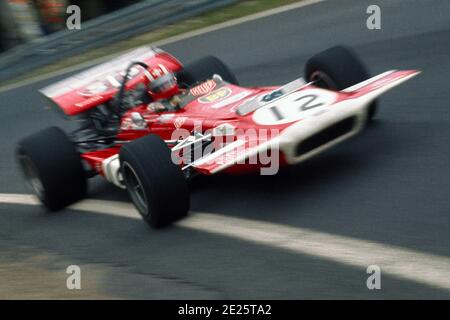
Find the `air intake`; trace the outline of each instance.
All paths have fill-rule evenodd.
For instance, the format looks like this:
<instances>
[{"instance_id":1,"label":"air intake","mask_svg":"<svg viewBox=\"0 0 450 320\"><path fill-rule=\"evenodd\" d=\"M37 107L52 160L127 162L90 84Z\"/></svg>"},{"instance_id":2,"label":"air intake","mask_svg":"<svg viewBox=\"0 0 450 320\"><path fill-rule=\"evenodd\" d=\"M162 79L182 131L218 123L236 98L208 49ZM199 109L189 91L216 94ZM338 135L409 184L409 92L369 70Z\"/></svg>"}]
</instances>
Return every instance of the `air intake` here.
<instances>
[{"instance_id":1,"label":"air intake","mask_svg":"<svg viewBox=\"0 0 450 320\"><path fill-rule=\"evenodd\" d=\"M299 157L313 150L334 140L352 131L357 121L357 117L349 117L338 122L307 138L301 142L299 144L296 149L296 157Z\"/></svg>"}]
</instances>

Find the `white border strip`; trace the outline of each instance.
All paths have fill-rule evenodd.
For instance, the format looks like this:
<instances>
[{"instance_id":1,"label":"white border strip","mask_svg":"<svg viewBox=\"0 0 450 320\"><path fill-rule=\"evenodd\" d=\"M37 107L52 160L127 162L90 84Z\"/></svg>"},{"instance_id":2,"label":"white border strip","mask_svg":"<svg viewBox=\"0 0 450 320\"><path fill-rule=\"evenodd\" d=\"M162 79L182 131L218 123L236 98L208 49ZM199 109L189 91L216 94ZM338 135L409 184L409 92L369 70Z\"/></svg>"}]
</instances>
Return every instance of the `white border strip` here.
<instances>
[{"instance_id":1,"label":"white border strip","mask_svg":"<svg viewBox=\"0 0 450 320\"><path fill-rule=\"evenodd\" d=\"M180 227L241 240L269 247L320 258L341 264L366 270L369 265L378 265L381 269L381 274L392 276L402 279L450 291L450 258L421 252L366 240L331 234L309 229L288 226L272 223L207 213L194 213L189 217L177 223ZM136 219L140 219L138 214L131 204L122 202L98 200L85 200L70 207L69 209ZM9 194L0 194L0 203L26 205L38 205L38 201L29 195Z\"/></svg>"}]
</instances>

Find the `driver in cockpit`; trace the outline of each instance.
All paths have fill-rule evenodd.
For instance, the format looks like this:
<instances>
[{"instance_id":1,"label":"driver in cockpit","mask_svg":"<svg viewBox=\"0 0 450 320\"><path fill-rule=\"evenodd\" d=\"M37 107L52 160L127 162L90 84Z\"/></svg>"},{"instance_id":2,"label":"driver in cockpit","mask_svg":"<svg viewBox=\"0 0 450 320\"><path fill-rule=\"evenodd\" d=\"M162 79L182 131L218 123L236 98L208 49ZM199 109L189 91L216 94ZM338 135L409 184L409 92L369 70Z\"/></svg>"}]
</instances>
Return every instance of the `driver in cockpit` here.
<instances>
[{"instance_id":1,"label":"driver in cockpit","mask_svg":"<svg viewBox=\"0 0 450 320\"><path fill-rule=\"evenodd\" d=\"M180 94L182 94L175 75L167 70L162 64L149 69L147 73L148 83L146 84L148 93L152 102L148 104L148 109L156 112L177 111L182 107L180 105L181 101Z\"/></svg>"},{"instance_id":2,"label":"driver in cockpit","mask_svg":"<svg viewBox=\"0 0 450 320\"><path fill-rule=\"evenodd\" d=\"M151 67L145 69L145 74L143 82L138 84L136 87L123 93L122 99L120 99L120 92L116 97L114 103L123 105L125 110L134 107L144 104L147 104L148 111L158 112L158 113L167 111L172 112L181 109L181 98L185 91L179 87L175 74L167 70L168 69L164 66L160 64L159 65Z\"/></svg>"}]
</instances>

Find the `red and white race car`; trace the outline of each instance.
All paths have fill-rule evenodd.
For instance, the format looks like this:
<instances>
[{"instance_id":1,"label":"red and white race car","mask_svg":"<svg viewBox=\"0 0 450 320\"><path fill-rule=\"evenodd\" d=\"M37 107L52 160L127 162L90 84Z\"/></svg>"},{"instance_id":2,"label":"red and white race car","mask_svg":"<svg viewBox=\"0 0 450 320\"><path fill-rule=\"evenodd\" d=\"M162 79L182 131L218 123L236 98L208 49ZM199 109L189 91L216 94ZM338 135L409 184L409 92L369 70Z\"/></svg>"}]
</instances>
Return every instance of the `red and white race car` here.
<instances>
[{"instance_id":1,"label":"red and white race car","mask_svg":"<svg viewBox=\"0 0 450 320\"><path fill-rule=\"evenodd\" d=\"M210 56L185 66L168 53L153 47L143 47L41 90L47 100L66 116L79 123L79 129L68 134L56 127L45 129L20 141L17 148L17 158L28 185L49 210L58 210L86 197L87 178L100 175L119 187L127 189L134 204L146 221L153 227L162 227L188 214L190 203L188 181L197 174L210 175L223 171L231 173L259 170L261 174L275 174L281 166L298 164L360 132L375 115L379 95L418 74L416 70L398 71L393 69L371 78L359 59L347 48L338 46L319 53L307 62L304 76L282 86L264 87L240 87L235 76L219 59ZM149 87L160 75L154 73L173 74L180 88L173 96L157 101L149 92Z\"/></svg>"}]
</instances>

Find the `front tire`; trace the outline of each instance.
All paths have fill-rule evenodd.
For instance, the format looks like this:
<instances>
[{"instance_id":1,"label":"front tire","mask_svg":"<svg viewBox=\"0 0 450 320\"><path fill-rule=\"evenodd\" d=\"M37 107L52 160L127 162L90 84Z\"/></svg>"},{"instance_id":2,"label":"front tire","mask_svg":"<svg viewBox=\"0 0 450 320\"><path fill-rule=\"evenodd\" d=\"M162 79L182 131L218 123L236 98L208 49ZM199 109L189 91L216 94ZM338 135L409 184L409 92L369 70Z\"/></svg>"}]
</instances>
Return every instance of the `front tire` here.
<instances>
[{"instance_id":1,"label":"front tire","mask_svg":"<svg viewBox=\"0 0 450 320\"><path fill-rule=\"evenodd\" d=\"M123 180L133 203L146 222L151 226L155 228L165 227L179 219L185 217L188 213L190 205L190 200L188 186L183 174L179 166L173 163L170 150L162 139L155 135L149 135L132 142L122 147L120 153L121 169Z\"/></svg>"},{"instance_id":2,"label":"front tire","mask_svg":"<svg viewBox=\"0 0 450 320\"><path fill-rule=\"evenodd\" d=\"M187 86L191 86L197 83L205 81L212 78L216 74L220 75L222 79L230 83L235 85L239 85L237 78L234 74L228 67L225 63L216 57L212 56L207 56L185 66L183 70L177 75L179 82L186 84Z\"/></svg>"},{"instance_id":3,"label":"front tire","mask_svg":"<svg viewBox=\"0 0 450 320\"><path fill-rule=\"evenodd\" d=\"M53 211L59 210L84 198L87 190L87 181L85 172L79 154L65 132L56 127L50 127L24 139L19 142L16 151L16 158L27 184L48 210Z\"/></svg>"},{"instance_id":4,"label":"front tire","mask_svg":"<svg viewBox=\"0 0 450 320\"><path fill-rule=\"evenodd\" d=\"M305 77L309 82L314 81L316 86L327 89L336 90L342 90L370 78L370 75L366 67L354 52L348 48L341 46L336 46L317 54L308 60L305 66ZM369 105L367 116L368 121L371 121L374 117L377 111L377 99Z\"/></svg>"}]
</instances>

